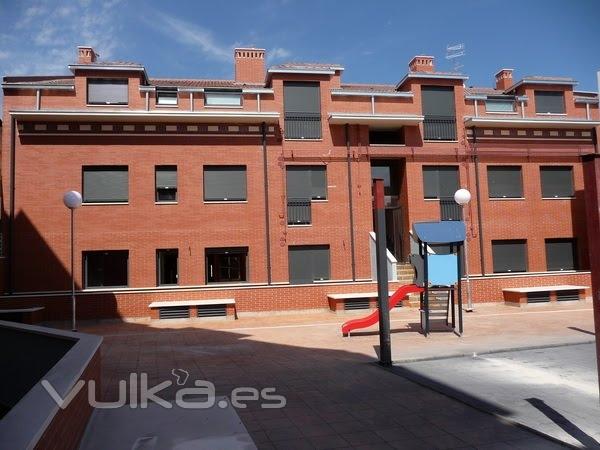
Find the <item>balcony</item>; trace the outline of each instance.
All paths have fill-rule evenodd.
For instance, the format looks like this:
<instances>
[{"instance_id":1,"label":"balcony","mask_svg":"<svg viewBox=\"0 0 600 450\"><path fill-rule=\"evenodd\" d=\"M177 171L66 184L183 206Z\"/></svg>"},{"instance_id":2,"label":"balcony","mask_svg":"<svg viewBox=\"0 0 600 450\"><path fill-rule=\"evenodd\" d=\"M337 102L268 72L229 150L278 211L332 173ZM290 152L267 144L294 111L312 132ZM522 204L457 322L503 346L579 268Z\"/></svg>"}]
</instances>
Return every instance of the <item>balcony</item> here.
<instances>
[{"instance_id":1,"label":"balcony","mask_svg":"<svg viewBox=\"0 0 600 450\"><path fill-rule=\"evenodd\" d=\"M320 113L285 113L285 139L321 139L321 117Z\"/></svg>"},{"instance_id":2,"label":"balcony","mask_svg":"<svg viewBox=\"0 0 600 450\"><path fill-rule=\"evenodd\" d=\"M287 205L287 209L288 225L307 225L311 224L311 199L297 199L288 199Z\"/></svg>"},{"instance_id":3,"label":"balcony","mask_svg":"<svg viewBox=\"0 0 600 450\"><path fill-rule=\"evenodd\" d=\"M443 116L427 115L424 119L424 140L431 140L454 141L457 139L456 130L456 118L453 116Z\"/></svg>"},{"instance_id":4,"label":"balcony","mask_svg":"<svg viewBox=\"0 0 600 450\"><path fill-rule=\"evenodd\" d=\"M442 221L462 221L462 207L451 197L443 197L439 199L440 207L440 216Z\"/></svg>"}]
</instances>

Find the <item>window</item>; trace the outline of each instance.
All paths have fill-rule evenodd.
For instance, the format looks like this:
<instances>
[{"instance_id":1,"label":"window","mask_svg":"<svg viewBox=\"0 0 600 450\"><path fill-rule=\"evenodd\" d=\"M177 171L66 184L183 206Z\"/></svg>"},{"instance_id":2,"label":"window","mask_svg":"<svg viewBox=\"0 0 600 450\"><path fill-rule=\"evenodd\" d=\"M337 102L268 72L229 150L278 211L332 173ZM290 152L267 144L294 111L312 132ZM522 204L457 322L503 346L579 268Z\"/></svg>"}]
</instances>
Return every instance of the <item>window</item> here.
<instances>
[{"instance_id":1,"label":"window","mask_svg":"<svg viewBox=\"0 0 600 450\"><path fill-rule=\"evenodd\" d=\"M383 179L384 185L384 196L399 196L401 181L399 180L400 176L400 168L397 161L376 160L372 160L371 165L371 179Z\"/></svg>"},{"instance_id":2,"label":"window","mask_svg":"<svg viewBox=\"0 0 600 450\"><path fill-rule=\"evenodd\" d=\"M492 243L493 269L495 273L526 272L527 270L527 259L526 240L494 240Z\"/></svg>"},{"instance_id":3,"label":"window","mask_svg":"<svg viewBox=\"0 0 600 450\"><path fill-rule=\"evenodd\" d=\"M540 167L540 171L542 194L542 198L555 198L574 197L574 192L572 167L549 166L547 167Z\"/></svg>"},{"instance_id":4,"label":"window","mask_svg":"<svg viewBox=\"0 0 600 450\"><path fill-rule=\"evenodd\" d=\"M104 105L128 105L128 79L94 79L92 78L87 80L87 103L93 105L97 104Z\"/></svg>"},{"instance_id":5,"label":"window","mask_svg":"<svg viewBox=\"0 0 600 450\"><path fill-rule=\"evenodd\" d=\"M242 106L242 92L239 90L232 91L205 91L205 106L220 106L237 107Z\"/></svg>"},{"instance_id":6,"label":"window","mask_svg":"<svg viewBox=\"0 0 600 450\"><path fill-rule=\"evenodd\" d=\"M536 113L555 114L564 114L565 110L564 93L555 91L535 91L534 96L535 94Z\"/></svg>"},{"instance_id":7,"label":"window","mask_svg":"<svg viewBox=\"0 0 600 450\"><path fill-rule=\"evenodd\" d=\"M456 140L456 128L455 107L454 88L441 86L421 86L422 102L422 109L424 117L424 140Z\"/></svg>"},{"instance_id":8,"label":"window","mask_svg":"<svg viewBox=\"0 0 600 450\"><path fill-rule=\"evenodd\" d=\"M247 189L246 166L204 166L204 201L245 201L247 198Z\"/></svg>"},{"instance_id":9,"label":"window","mask_svg":"<svg viewBox=\"0 0 600 450\"><path fill-rule=\"evenodd\" d=\"M83 252L84 262L84 286L87 288L100 287L126 287L128 284L128 250L113 250L111 251L89 251Z\"/></svg>"},{"instance_id":10,"label":"window","mask_svg":"<svg viewBox=\"0 0 600 450\"><path fill-rule=\"evenodd\" d=\"M156 90L157 100L157 105L178 105L178 92L176 88L160 88Z\"/></svg>"},{"instance_id":11,"label":"window","mask_svg":"<svg viewBox=\"0 0 600 450\"><path fill-rule=\"evenodd\" d=\"M574 270L578 269L577 264L576 240L571 238L566 239L545 239L547 271L551 271Z\"/></svg>"},{"instance_id":12,"label":"window","mask_svg":"<svg viewBox=\"0 0 600 450\"><path fill-rule=\"evenodd\" d=\"M83 166L83 201L86 203L117 203L128 202L128 166Z\"/></svg>"},{"instance_id":13,"label":"window","mask_svg":"<svg viewBox=\"0 0 600 450\"><path fill-rule=\"evenodd\" d=\"M295 82L284 82L285 135L286 139L321 139L321 134L320 88L319 83Z\"/></svg>"},{"instance_id":14,"label":"window","mask_svg":"<svg viewBox=\"0 0 600 450\"><path fill-rule=\"evenodd\" d=\"M206 283L247 282L247 271L248 247L240 247L238 248L209 248L205 250L206 260Z\"/></svg>"},{"instance_id":15,"label":"window","mask_svg":"<svg viewBox=\"0 0 600 450\"><path fill-rule=\"evenodd\" d=\"M487 112L502 112L509 113L514 112L514 100L498 99L487 99L485 102Z\"/></svg>"},{"instance_id":16,"label":"window","mask_svg":"<svg viewBox=\"0 0 600 450\"><path fill-rule=\"evenodd\" d=\"M404 145L404 130L402 127L395 129L369 129L369 145Z\"/></svg>"},{"instance_id":17,"label":"window","mask_svg":"<svg viewBox=\"0 0 600 450\"><path fill-rule=\"evenodd\" d=\"M317 245L313 246L290 246L288 250L289 274L289 278L290 284L305 284L330 279L330 254L328 245Z\"/></svg>"},{"instance_id":18,"label":"window","mask_svg":"<svg viewBox=\"0 0 600 450\"><path fill-rule=\"evenodd\" d=\"M489 198L523 198L523 193L521 167L519 166L488 166L487 170L488 178L488 184Z\"/></svg>"},{"instance_id":19,"label":"window","mask_svg":"<svg viewBox=\"0 0 600 450\"><path fill-rule=\"evenodd\" d=\"M424 195L425 199L453 198L454 194L459 188L459 178L458 167L454 166L423 166L423 175Z\"/></svg>"},{"instance_id":20,"label":"window","mask_svg":"<svg viewBox=\"0 0 600 450\"><path fill-rule=\"evenodd\" d=\"M293 199L323 200L327 199L327 190L326 167L322 165L317 166L287 166L286 171L286 191L288 199Z\"/></svg>"},{"instance_id":21,"label":"window","mask_svg":"<svg viewBox=\"0 0 600 450\"><path fill-rule=\"evenodd\" d=\"M164 285L178 285L178 249L160 249L156 251L157 259L157 285L161 286Z\"/></svg>"},{"instance_id":22,"label":"window","mask_svg":"<svg viewBox=\"0 0 600 450\"><path fill-rule=\"evenodd\" d=\"M156 202L177 202L177 166L166 165L164 166L155 166L155 174Z\"/></svg>"}]
</instances>

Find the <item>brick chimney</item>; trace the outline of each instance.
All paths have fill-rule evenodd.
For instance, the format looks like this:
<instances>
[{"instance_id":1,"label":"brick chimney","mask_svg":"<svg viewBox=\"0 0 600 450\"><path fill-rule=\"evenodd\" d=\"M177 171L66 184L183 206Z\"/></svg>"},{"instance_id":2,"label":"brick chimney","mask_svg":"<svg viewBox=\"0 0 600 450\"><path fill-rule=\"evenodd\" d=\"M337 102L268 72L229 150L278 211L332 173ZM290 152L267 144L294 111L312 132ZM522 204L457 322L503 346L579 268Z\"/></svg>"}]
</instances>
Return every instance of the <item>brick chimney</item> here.
<instances>
[{"instance_id":1,"label":"brick chimney","mask_svg":"<svg viewBox=\"0 0 600 450\"><path fill-rule=\"evenodd\" d=\"M234 50L235 72L235 80L241 82L256 83L260 83L264 82L265 76L265 50L256 48L237 48Z\"/></svg>"},{"instance_id":2,"label":"brick chimney","mask_svg":"<svg viewBox=\"0 0 600 450\"><path fill-rule=\"evenodd\" d=\"M513 79L512 75L513 73L513 69L500 69L495 75L496 89L504 91L513 85Z\"/></svg>"},{"instance_id":3,"label":"brick chimney","mask_svg":"<svg viewBox=\"0 0 600 450\"><path fill-rule=\"evenodd\" d=\"M414 72L434 72L434 57L430 56L415 56L409 63L409 71Z\"/></svg>"},{"instance_id":4,"label":"brick chimney","mask_svg":"<svg viewBox=\"0 0 600 450\"><path fill-rule=\"evenodd\" d=\"M78 46L78 64L90 64L96 62L97 55L92 47L88 46Z\"/></svg>"}]
</instances>

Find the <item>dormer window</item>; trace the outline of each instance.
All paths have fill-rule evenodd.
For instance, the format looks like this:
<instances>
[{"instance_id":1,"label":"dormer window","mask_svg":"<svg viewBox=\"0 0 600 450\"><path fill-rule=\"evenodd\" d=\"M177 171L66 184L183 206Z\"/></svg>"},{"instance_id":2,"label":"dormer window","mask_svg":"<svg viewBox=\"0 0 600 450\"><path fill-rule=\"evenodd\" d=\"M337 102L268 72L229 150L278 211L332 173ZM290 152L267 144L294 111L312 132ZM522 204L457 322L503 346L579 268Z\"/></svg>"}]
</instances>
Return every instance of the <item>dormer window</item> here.
<instances>
[{"instance_id":1,"label":"dormer window","mask_svg":"<svg viewBox=\"0 0 600 450\"><path fill-rule=\"evenodd\" d=\"M92 105L128 105L128 79L124 79L88 78L87 83L87 104Z\"/></svg>"},{"instance_id":2,"label":"dormer window","mask_svg":"<svg viewBox=\"0 0 600 450\"><path fill-rule=\"evenodd\" d=\"M205 106L239 107L242 106L242 92L239 90L205 90Z\"/></svg>"},{"instance_id":3,"label":"dormer window","mask_svg":"<svg viewBox=\"0 0 600 450\"><path fill-rule=\"evenodd\" d=\"M178 93L176 88L157 88L156 92L157 98L157 105L161 105L176 106L178 102Z\"/></svg>"},{"instance_id":4,"label":"dormer window","mask_svg":"<svg viewBox=\"0 0 600 450\"><path fill-rule=\"evenodd\" d=\"M564 93L561 91L539 91L535 90L535 97L536 113L541 114L565 114L565 108Z\"/></svg>"},{"instance_id":5,"label":"dormer window","mask_svg":"<svg viewBox=\"0 0 600 450\"><path fill-rule=\"evenodd\" d=\"M511 99L496 99L490 98L485 101L486 112L511 113L515 111L514 106L514 101Z\"/></svg>"}]
</instances>

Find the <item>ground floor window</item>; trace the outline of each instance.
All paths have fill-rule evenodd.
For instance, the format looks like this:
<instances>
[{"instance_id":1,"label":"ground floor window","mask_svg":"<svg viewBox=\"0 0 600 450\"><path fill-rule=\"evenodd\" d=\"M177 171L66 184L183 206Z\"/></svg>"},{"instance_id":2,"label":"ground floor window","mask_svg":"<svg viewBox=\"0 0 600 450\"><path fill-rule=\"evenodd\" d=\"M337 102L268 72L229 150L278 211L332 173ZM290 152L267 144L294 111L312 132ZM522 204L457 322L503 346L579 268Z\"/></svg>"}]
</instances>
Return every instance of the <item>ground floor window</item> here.
<instances>
[{"instance_id":1,"label":"ground floor window","mask_svg":"<svg viewBox=\"0 0 600 450\"><path fill-rule=\"evenodd\" d=\"M178 249L159 249L157 252L157 283L159 286L164 285L174 285L178 284Z\"/></svg>"},{"instance_id":2,"label":"ground floor window","mask_svg":"<svg viewBox=\"0 0 600 450\"><path fill-rule=\"evenodd\" d=\"M309 246L290 246L288 250L289 274L289 280L290 284L303 284L330 279L330 250L328 245L313 245Z\"/></svg>"},{"instance_id":3,"label":"ground floor window","mask_svg":"<svg viewBox=\"0 0 600 450\"><path fill-rule=\"evenodd\" d=\"M494 240L492 243L493 269L495 273L502 273L523 272L527 272L527 257L526 240Z\"/></svg>"},{"instance_id":4,"label":"ground floor window","mask_svg":"<svg viewBox=\"0 0 600 450\"><path fill-rule=\"evenodd\" d=\"M247 282L248 247L238 247L236 248L209 248L205 250L206 268L206 283Z\"/></svg>"},{"instance_id":5,"label":"ground floor window","mask_svg":"<svg viewBox=\"0 0 600 450\"><path fill-rule=\"evenodd\" d=\"M100 287L124 287L128 286L128 250L112 250L110 251L87 251L83 253L84 263L84 286L87 288Z\"/></svg>"},{"instance_id":6,"label":"ground floor window","mask_svg":"<svg viewBox=\"0 0 600 450\"><path fill-rule=\"evenodd\" d=\"M574 270L578 269L577 264L576 244L575 239L568 238L568 239L545 239L547 271Z\"/></svg>"}]
</instances>

